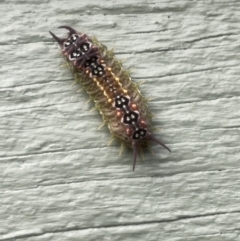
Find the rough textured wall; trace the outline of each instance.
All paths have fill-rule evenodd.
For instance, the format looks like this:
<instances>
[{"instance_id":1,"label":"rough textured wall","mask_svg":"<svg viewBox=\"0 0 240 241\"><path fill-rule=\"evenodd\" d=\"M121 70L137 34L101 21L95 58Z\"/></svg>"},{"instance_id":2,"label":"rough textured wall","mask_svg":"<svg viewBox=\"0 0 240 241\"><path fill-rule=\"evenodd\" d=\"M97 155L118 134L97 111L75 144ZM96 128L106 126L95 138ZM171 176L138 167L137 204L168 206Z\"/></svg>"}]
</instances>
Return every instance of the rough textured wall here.
<instances>
[{"instance_id":1,"label":"rough textured wall","mask_svg":"<svg viewBox=\"0 0 240 241\"><path fill-rule=\"evenodd\" d=\"M240 14L240 1L232 1L168 1L123 0L119 1L83 1L51 0L47 1L8 0L0 2L1 22L0 47L0 171L0 240L57 240L166 241L213 241L240 240L240 199L239 182L240 158L239 148L240 58L239 26ZM58 35L66 33L56 28L64 24L96 36L109 47L115 47L117 58L126 59L124 66L133 69L132 78L136 81L147 80L141 87L143 93L153 99L149 106L155 115L154 125L162 130L157 134L172 150L172 154L153 144L154 155L145 153L145 161L138 160L136 171L132 173L132 153L128 149L119 157L119 144L115 141L112 146L107 146L109 135L107 128L96 130L102 119L97 112L89 112L94 104L86 102L87 96L83 93L77 93L79 86L71 86L72 76L66 68L61 68L62 60L57 46L48 33L50 29Z\"/></svg>"}]
</instances>

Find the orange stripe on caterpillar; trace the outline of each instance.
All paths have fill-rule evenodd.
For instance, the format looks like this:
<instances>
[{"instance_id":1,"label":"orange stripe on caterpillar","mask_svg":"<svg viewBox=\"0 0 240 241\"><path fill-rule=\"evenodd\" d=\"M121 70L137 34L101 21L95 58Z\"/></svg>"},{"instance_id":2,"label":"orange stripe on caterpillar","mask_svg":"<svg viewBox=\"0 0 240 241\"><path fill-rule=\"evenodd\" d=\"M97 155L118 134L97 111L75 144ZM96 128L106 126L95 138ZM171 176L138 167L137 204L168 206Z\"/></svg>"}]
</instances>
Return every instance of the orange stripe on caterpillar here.
<instances>
[{"instance_id":1,"label":"orange stripe on caterpillar","mask_svg":"<svg viewBox=\"0 0 240 241\"><path fill-rule=\"evenodd\" d=\"M142 96L138 87L130 78L128 71L124 70L120 61L116 60L112 51L110 51L102 44L95 39L91 38L85 34L79 32L68 26L61 26L69 31L67 38L60 38L51 32L52 37L57 41L76 79L82 86L85 91L89 94L91 99L95 102L96 109L98 109L113 136L119 139L126 144L133 148L133 170L134 170L139 150L148 146L149 141L153 141L162 146L170 152L170 149L163 143L152 135L150 126L151 120L151 115L146 103L146 99Z\"/></svg>"}]
</instances>

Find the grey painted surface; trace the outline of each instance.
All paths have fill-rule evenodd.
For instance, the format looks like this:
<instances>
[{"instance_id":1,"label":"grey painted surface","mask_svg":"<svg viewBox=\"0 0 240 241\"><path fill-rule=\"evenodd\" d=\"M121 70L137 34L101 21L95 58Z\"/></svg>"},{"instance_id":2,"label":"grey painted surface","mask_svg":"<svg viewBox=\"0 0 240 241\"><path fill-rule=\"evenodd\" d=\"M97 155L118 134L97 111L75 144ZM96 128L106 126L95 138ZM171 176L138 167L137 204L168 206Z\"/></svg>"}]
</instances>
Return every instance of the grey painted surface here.
<instances>
[{"instance_id":1,"label":"grey painted surface","mask_svg":"<svg viewBox=\"0 0 240 241\"><path fill-rule=\"evenodd\" d=\"M240 1L136 1L100 1L90 4L85 1L9 1L0 2L1 19L0 52L1 68L0 103L0 240L84 240L203 241L240 240L240 207L239 154L240 50L239 34ZM94 105L86 102L87 96L83 93L77 93L78 86L71 86L72 77L68 70L60 67L62 60L57 47L48 33L48 29L61 36L65 31L56 28L65 24L95 36L109 47L115 47L117 58L126 59L125 68L135 68L132 76L135 81L147 80L140 88L144 94L154 99L149 105L155 116L153 124L162 130L157 134L172 150L172 154L153 144L154 156L145 153L145 162L138 160L136 172L132 172L132 154L130 149L118 157L119 145L116 141L110 147L106 145L110 136L107 128L96 130L102 119L97 112L88 112Z\"/></svg>"}]
</instances>

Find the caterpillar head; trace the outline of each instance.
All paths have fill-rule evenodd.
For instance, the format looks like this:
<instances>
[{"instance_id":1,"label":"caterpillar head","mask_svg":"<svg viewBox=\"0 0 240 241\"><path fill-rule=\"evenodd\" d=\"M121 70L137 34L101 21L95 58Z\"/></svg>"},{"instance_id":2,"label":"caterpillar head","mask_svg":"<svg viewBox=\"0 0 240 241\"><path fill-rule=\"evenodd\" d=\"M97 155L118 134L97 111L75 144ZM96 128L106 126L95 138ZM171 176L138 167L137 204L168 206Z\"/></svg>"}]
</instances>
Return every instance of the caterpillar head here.
<instances>
[{"instance_id":1,"label":"caterpillar head","mask_svg":"<svg viewBox=\"0 0 240 241\"><path fill-rule=\"evenodd\" d=\"M77 40L77 37L79 33L75 30L72 28L68 26L61 26L58 28L64 28L70 31L69 32L69 33L67 38L60 38L55 35L55 34L50 31L49 32L59 45L61 48L62 49L68 48L72 46L71 45Z\"/></svg>"},{"instance_id":2,"label":"caterpillar head","mask_svg":"<svg viewBox=\"0 0 240 241\"><path fill-rule=\"evenodd\" d=\"M99 54L99 49L94 46L92 42L87 35L81 33L68 26L61 26L58 28L64 28L68 30L69 31L68 36L67 38L60 38L58 37L50 31L49 32L59 45L62 51L62 52L73 65L78 68L87 68L87 64L90 64L88 63L92 58L96 58Z\"/></svg>"}]
</instances>

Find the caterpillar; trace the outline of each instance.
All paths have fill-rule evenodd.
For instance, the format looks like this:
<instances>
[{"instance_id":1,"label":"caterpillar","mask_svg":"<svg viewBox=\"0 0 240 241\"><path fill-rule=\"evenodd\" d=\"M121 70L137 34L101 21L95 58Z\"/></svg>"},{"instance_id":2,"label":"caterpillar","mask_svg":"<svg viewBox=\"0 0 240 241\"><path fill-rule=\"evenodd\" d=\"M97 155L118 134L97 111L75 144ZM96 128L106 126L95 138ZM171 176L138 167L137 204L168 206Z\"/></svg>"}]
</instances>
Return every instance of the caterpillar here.
<instances>
[{"instance_id":1,"label":"caterpillar","mask_svg":"<svg viewBox=\"0 0 240 241\"><path fill-rule=\"evenodd\" d=\"M108 50L106 46L99 42L96 38L92 38L85 34L77 31L68 26L61 26L58 28L63 28L69 30L67 38L60 38L50 31L49 32L59 45L62 53L65 57L69 67L75 76L76 80L89 95L95 104L95 108L99 111L102 116L104 123L108 125L109 130L113 137L121 140L123 144L133 148L133 170L134 172L138 153L143 149L149 146L149 140L159 144L170 152L172 151L161 141L155 138L150 127L151 123L151 114L148 108L147 101L140 92L138 85L130 79L129 71L123 70L122 63L116 59L112 50Z\"/></svg>"}]
</instances>

